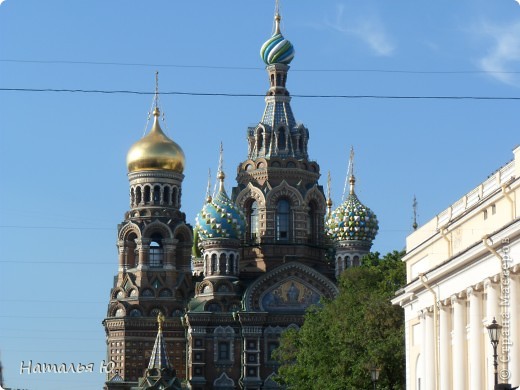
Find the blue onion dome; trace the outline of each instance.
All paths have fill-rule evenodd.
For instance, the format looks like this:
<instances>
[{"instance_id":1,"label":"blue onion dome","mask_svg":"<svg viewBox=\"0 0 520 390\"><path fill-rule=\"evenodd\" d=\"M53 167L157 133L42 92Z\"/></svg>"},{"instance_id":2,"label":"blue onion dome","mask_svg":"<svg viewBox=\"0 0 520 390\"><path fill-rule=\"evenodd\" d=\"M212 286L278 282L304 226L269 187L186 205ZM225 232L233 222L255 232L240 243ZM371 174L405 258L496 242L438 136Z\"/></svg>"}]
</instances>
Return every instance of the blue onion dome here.
<instances>
[{"instance_id":1,"label":"blue onion dome","mask_svg":"<svg viewBox=\"0 0 520 390\"><path fill-rule=\"evenodd\" d=\"M223 238L234 239L242 239L245 228L245 218L243 214L229 198L225 191L223 182L225 176L221 170L218 175L220 182L220 189L214 197L208 196L207 200L202 209L196 218L196 228L199 240L202 241L209 239Z\"/></svg>"},{"instance_id":2,"label":"blue onion dome","mask_svg":"<svg viewBox=\"0 0 520 390\"><path fill-rule=\"evenodd\" d=\"M331 213L326 221L326 233L333 241L366 241L371 243L377 234L379 228L376 215L367 207L360 202L354 191L354 185L355 179L353 175L350 178L350 193L346 200L335 210Z\"/></svg>"},{"instance_id":3,"label":"blue onion dome","mask_svg":"<svg viewBox=\"0 0 520 390\"><path fill-rule=\"evenodd\" d=\"M278 12L275 16L275 32L272 37L263 44L260 50L261 57L266 64L270 65L278 63L281 64L289 65L294 57L295 51L291 42L283 37L280 31L280 22L281 18Z\"/></svg>"}]
</instances>

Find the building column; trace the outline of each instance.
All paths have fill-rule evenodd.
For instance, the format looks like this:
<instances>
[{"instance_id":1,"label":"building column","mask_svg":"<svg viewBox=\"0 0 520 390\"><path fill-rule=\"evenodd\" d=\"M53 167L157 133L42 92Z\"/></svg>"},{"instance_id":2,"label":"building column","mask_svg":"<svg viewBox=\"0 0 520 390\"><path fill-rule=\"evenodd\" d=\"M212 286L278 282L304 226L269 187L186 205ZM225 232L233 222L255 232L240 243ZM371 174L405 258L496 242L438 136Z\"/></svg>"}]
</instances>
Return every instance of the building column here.
<instances>
[{"instance_id":1,"label":"building column","mask_svg":"<svg viewBox=\"0 0 520 390\"><path fill-rule=\"evenodd\" d=\"M476 291L472 286L466 290L470 305L469 316L469 343L468 347L469 361L469 387L473 390L483 390L482 373L483 364L482 366L482 320L481 297L481 292Z\"/></svg>"},{"instance_id":2,"label":"building column","mask_svg":"<svg viewBox=\"0 0 520 390\"><path fill-rule=\"evenodd\" d=\"M443 304L440 308L440 325L439 323L440 331L440 351L439 355L440 363L439 367L440 373L440 390L451 390L451 382L450 351L451 340L450 333L450 306Z\"/></svg>"},{"instance_id":3,"label":"building column","mask_svg":"<svg viewBox=\"0 0 520 390\"><path fill-rule=\"evenodd\" d=\"M118 245L118 271L121 272L127 269L127 263L126 265L127 259L127 251L125 245L124 240L118 240L117 247Z\"/></svg>"},{"instance_id":4,"label":"building column","mask_svg":"<svg viewBox=\"0 0 520 390\"><path fill-rule=\"evenodd\" d=\"M433 317L426 307L420 317L421 321L422 339L421 349L423 369L421 380L421 389L430 390L434 389L435 372L434 367L435 367L434 356L434 346Z\"/></svg>"},{"instance_id":5,"label":"building column","mask_svg":"<svg viewBox=\"0 0 520 390\"><path fill-rule=\"evenodd\" d=\"M138 252L139 259L138 260L138 268L141 269L149 264L148 263L149 248L150 240L148 239L143 238L141 239L136 240Z\"/></svg>"},{"instance_id":6,"label":"building column","mask_svg":"<svg viewBox=\"0 0 520 390\"><path fill-rule=\"evenodd\" d=\"M163 240L164 252L164 269L175 269L176 263L175 265L176 251L176 243L179 241L175 239L165 239Z\"/></svg>"},{"instance_id":7,"label":"building column","mask_svg":"<svg viewBox=\"0 0 520 390\"><path fill-rule=\"evenodd\" d=\"M509 383L515 386L520 386L520 305L520 275L511 274L510 284L510 341L512 345L510 345L510 358L509 369L511 376Z\"/></svg>"},{"instance_id":8,"label":"building column","mask_svg":"<svg viewBox=\"0 0 520 390\"><path fill-rule=\"evenodd\" d=\"M452 299L452 303L454 310L454 321L452 358L453 376L453 389L467 389L466 382L466 371L465 366L466 356L464 346L466 335L465 318L465 299L453 295Z\"/></svg>"},{"instance_id":9,"label":"building column","mask_svg":"<svg viewBox=\"0 0 520 390\"><path fill-rule=\"evenodd\" d=\"M487 295L486 308L486 317L484 323L486 326L492 323L494 317L499 321L500 319L500 314L498 304L498 297L497 284L491 279L489 278L484 281L485 290ZM485 335L485 346L486 344L485 352L486 356L485 360L487 363L487 389L494 389L494 377L493 354L493 349L487 334Z\"/></svg>"}]
</instances>

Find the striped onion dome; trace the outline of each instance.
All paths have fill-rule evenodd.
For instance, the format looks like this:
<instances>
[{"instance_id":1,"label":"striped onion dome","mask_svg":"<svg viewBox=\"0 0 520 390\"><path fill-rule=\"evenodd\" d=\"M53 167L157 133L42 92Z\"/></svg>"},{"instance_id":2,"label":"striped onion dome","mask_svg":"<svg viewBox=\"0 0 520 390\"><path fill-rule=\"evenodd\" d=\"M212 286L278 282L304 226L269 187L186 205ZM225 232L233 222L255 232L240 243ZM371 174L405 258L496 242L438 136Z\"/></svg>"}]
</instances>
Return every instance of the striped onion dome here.
<instances>
[{"instance_id":1,"label":"striped onion dome","mask_svg":"<svg viewBox=\"0 0 520 390\"><path fill-rule=\"evenodd\" d=\"M289 65L294 57L295 51L291 42L283 37L280 31L280 22L281 18L278 12L275 16L275 32L272 37L263 44L260 50L261 57L266 64L270 65L278 63L281 64Z\"/></svg>"}]
</instances>

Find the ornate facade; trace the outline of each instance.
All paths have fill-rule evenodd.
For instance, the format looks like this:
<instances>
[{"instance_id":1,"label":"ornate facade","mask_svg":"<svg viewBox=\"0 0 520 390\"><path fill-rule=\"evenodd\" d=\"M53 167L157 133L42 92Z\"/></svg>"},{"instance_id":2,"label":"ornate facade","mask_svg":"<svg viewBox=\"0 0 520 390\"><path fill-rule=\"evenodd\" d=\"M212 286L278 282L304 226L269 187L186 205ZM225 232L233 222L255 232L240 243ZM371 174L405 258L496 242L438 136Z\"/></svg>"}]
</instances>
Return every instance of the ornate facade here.
<instances>
[{"instance_id":1,"label":"ornate facade","mask_svg":"<svg viewBox=\"0 0 520 390\"><path fill-rule=\"evenodd\" d=\"M266 65L269 83L263 116L258 124L247 129L248 156L237 168L237 183L229 197L224 188L225 175L221 156L218 174L219 188L214 195L209 194L192 230L181 211L181 197L184 161L182 149L162 132L159 125L159 110L156 103L152 131L131 148L127 157L130 185L130 208L119 228L119 270L112 291L105 325L109 359L115 363L115 372L108 375L106 389L131 389L143 374L154 340L157 314L165 316L160 334L178 375L190 389L260 389L279 388L273 379L277 366L271 352L278 346L280 334L289 327L301 327L306 309L324 298L332 299L337 293L336 276L351 262L345 263L348 256L360 256L368 251L377 231L376 217L357 200L353 187L345 204L329 216L326 235L325 217L331 202L326 200L322 187L318 182L321 167L308 156L309 130L296 121L290 105L291 98L286 86L290 63L294 56L293 45L280 33L280 15L276 12L274 35L261 47L261 55ZM339 260L333 256L334 247L341 255Z\"/></svg>"},{"instance_id":2,"label":"ornate facade","mask_svg":"<svg viewBox=\"0 0 520 390\"><path fill-rule=\"evenodd\" d=\"M514 150L514 159L491 175L484 182L408 236L406 250L407 284L392 302L405 308L406 372L407 389L464 389L481 390L494 388L493 350L486 327L495 319L502 326L498 347L498 382L518 386L520 382L520 222L518 217L520 210L517 200L520 194L520 146Z\"/></svg>"}]
</instances>

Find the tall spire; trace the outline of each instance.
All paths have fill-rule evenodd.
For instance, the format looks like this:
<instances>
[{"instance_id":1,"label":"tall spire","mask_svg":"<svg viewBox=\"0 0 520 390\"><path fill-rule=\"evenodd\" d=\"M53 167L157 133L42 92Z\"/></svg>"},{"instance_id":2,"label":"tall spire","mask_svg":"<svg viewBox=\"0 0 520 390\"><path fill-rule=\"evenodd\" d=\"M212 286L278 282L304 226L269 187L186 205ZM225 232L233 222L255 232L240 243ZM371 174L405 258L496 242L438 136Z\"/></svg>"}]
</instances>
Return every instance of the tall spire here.
<instances>
[{"instance_id":1,"label":"tall spire","mask_svg":"<svg viewBox=\"0 0 520 390\"><path fill-rule=\"evenodd\" d=\"M349 160L350 176L349 178L350 188L349 194L350 193L352 196L354 193L355 180L354 171L354 149L352 145L351 148Z\"/></svg>"},{"instance_id":2,"label":"tall spire","mask_svg":"<svg viewBox=\"0 0 520 390\"><path fill-rule=\"evenodd\" d=\"M327 211L327 216L330 216L332 211L332 207L333 203L331 197L331 177L330 170L328 171L327 182L327 202L326 200L327 207L328 213Z\"/></svg>"},{"instance_id":3,"label":"tall spire","mask_svg":"<svg viewBox=\"0 0 520 390\"><path fill-rule=\"evenodd\" d=\"M352 195L354 194L355 179L354 172L354 149L352 145L351 147L349 159L347 170L347 175L346 175L344 187L342 197L342 201L346 200L345 199L346 192L347 186L347 181L349 184L349 194Z\"/></svg>"},{"instance_id":4,"label":"tall spire","mask_svg":"<svg viewBox=\"0 0 520 390\"><path fill-rule=\"evenodd\" d=\"M155 88L153 104L153 114L155 118L156 121L160 114L159 105L159 73L157 70L155 73Z\"/></svg>"},{"instance_id":5,"label":"tall spire","mask_svg":"<svg viewBox=\"0 0 520 390\"><path fill-rule=\"evenodd\" d=\"M225 174L223 170L223 144L221 141L220 145L219 158L219 163L217 175L217 179L219 180L219 192L221 192L225 193L225 191L224 184Z\"/></svg>"},{"instance_id":6,"label":"tall spire","mask_svg":"<svg viewBox=\"0 0 520 390\"><path fill-rule=\"evenodd\" d=\"M279 10L279 2L280 1L276 0L275 5L275 19L274 17L275 22L274 35L281 34L280 26L280 22L281 18Z\"/></svg>"},{"instance_id":7,"label":"tall spire","mask_svg":"<svg viewBox=\"0 0 520 390\"><path fill-rule=\"evenodd\" d=\"M212 201L212 197L210 192L211 186L211 169L208 169L208 179L206 195L206 202L209 203Z\"/></svg>"},{"instance_id":8,"label":"tall spire","mask_svg":"<svg viewBox=\"0 0 520 390\"><path fill-rule=\"evenodd\" d=\"M158 326L158 331L148 367L149 370L155 368L161 370L165 368L172 368L167 354L164 340L162 331L163 325L165 318L163 314L160 312L157 318Z\"/></svg>"}]
</instances>

